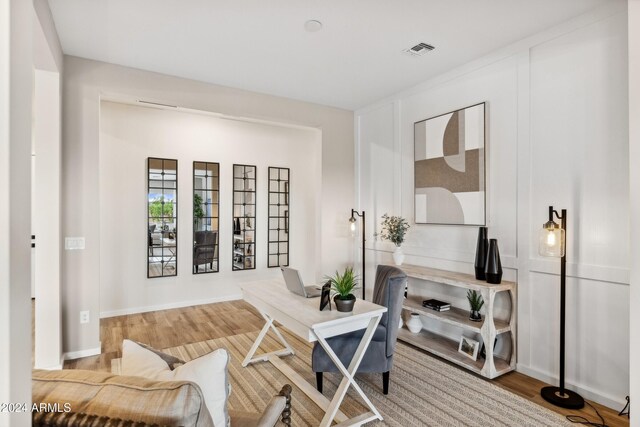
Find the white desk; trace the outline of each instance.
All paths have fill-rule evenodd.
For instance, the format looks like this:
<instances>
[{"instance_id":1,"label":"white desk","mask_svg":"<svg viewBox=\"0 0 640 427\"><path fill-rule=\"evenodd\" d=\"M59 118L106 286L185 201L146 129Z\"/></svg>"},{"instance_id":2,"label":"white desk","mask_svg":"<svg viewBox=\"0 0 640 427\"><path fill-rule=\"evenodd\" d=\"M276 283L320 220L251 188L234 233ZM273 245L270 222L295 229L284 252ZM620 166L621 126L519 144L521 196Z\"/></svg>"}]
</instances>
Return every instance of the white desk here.
<instances>
[{"instance_id":1,"label":"white desk","mask_svg":"<svg viewBox=\"0 0 640 427\"><path fill-rule=\"evenodd\" d=\"M251 363L269 361L292 381L319 406L326 412L320 426L329 427L334 419L339 422L339 426L358 426L370 421L384 419L355 381L354 376L382 316L388 308L358 298L352 313L340 313L336 309L319 311L319 298L306 298L290 293L282 280L268 280L241 285L244 300L254 306L265 319L266 323L243 362L244 367ZM338 387L331 402L280 359L281 356L293 355L294 351L274 325L275 320L297 335L309 342L318 341L338 368L344 377ZM325 340L334 336L367 328L349 366L345 367ZM338 409L351 385L362 398L371 410L350 420ZM281 350L254 356L256 351L269 329L272 329L285 348Z\"/></svg>"}]
</instances>

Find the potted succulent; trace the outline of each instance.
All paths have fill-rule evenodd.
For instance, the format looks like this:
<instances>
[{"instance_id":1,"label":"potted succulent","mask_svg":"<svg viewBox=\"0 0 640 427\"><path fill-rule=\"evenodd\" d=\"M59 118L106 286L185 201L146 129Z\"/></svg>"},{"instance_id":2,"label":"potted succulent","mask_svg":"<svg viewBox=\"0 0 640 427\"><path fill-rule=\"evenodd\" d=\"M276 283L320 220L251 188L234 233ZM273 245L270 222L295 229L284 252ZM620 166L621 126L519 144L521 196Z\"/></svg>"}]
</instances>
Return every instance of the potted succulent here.
<instances>
[{"instance_id":1,"label":"potted succulent","mask_svg":"<svg viewBox=\"0 0 640 427\"><path fill-rule=\"evenodd\" d=\"M356 282L356 278L352 267L347 267L342 275L337 270L334 277L327 276L327 278L331 284L331 290L335 293L334 302L338 311L343 312L352 312L356 298L353 294L353 291L358 288Z\"/></svg>"},{"instance_id":2,"label":"potted succulent","mask_svg":"<svg viewBox=\"0 0 640 427\"><path fill-rule=\"evenodd\" d=\"M404 241L406 232L410 227L407 221L403 218L399 216L390 216L385 213L382 217L383 221L381 231L379 235L383 240L387 240L393 243L396 247L393 254L394 261L397 266L401 265L404 260L404 255L401 246Z\"/></svg>"},{"instance_id":3,"label":"potted succulent","mask_svg":"<svg viewBox=\"0 0 640 427\"><path fill-rule=\"evenodd\" d=\"M473 290L468 290L467 294L467 298L469 302L470 306L470 320L478 322L482 320L482 316L480 315L480 311L483 305L484 305L484 301L481 295L477 291Z\"/></svg>"}]
</instances>

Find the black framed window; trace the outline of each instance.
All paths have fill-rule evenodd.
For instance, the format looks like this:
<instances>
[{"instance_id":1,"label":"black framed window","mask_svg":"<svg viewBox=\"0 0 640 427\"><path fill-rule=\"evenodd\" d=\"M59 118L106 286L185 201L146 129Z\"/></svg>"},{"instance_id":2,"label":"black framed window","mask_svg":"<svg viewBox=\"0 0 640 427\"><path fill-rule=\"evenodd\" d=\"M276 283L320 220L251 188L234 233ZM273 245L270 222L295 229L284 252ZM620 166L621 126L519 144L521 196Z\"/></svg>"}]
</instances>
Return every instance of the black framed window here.
<instances>
[{"instance_id":1,"label":"black framed window","mask_svg":"<svg viewBox=\"0 0 640 427\"><path fill-rule=\"evenodd\" d=\"M148 225L147 242L147 277L152 278L172 276L177 276L177 269L178 249L177 245L178 227L178 162L174 159L153 158L149 157L147 161L147 175L148 179L147 206Z\"/></svg>"},{"instance_id":2,"label":"black framed window","mask_svg":"<svg viewBox=\"0 0 640 427\"><path fill-rule=\"evenodd\" d=\"M290 168L268 167L269 191L269 216L268 220L269 224L268 237L268 267L288 266L290 249L289 246L289 230L290 210L289 206L290 186Z\"/></svg>"},{"instance_id":3,"label":"black framed window","mask_svg":"<svg viewBox=\"0 0 640 427\"><path fill-rule=\"evenodd\" d=\"M219 192L220 184L219 163L193 161L193 274L219 272Z\"/></svg>"},{"instance_id":4,"label":"black framed window","mask_svg":"<svg viewBox=\"0 0 640 427\"><path fill-rule=\"evenodd\" d=\"M233 164L233 228L234 232L233 237L233 271L255 269L256 237L256 178L257 170L256 166Z\"/></svg>"}]
</instances>

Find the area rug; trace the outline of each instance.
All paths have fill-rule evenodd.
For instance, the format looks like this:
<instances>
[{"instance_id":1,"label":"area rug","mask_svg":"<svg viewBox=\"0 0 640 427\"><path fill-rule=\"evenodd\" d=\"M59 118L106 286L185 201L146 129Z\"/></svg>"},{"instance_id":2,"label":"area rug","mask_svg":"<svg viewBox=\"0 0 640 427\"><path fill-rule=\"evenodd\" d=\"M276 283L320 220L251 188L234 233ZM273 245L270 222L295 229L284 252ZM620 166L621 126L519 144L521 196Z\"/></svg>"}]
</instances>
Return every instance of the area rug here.
<instances>
[{"instance_id":1,"label":"area rug","mask_svg":"<svg viewBox=\"0 0 640 427\"><path fill-rule=\"evenodd\" d=\"M384 417L384 421L366 424L373 426L564 426L572 425L559 415L508 391L490 382L444 362L403 343L397 344L388 396L382 394L382 374L358 374L357 382ZM231 359L229 369L232 391L229 402L230 409L254 412L261 412L271 397L277 393L283 384L291 382L270 363L257 363L244 368L240 365L259 332L248 333L165 349L163 351L187 361L222 347L230 351ZM290 343L296 352L296 356L287 356L282 359L310 383L315 385L315 376L310 367L312 346L281 327L286 340ZM307 396L294 386L292 396L293 426L318 426L324 414ZM342 411L349 417L365 413L365 406L351 388L341 407ZM324 396L333 396L341 378L340 374L326 373L324 377ZM276 350L282 347L270 334L261 345L261 351L267 352ZM111 372L120 373L120 359L113 359Z\"/></svg>"}]
</instances>

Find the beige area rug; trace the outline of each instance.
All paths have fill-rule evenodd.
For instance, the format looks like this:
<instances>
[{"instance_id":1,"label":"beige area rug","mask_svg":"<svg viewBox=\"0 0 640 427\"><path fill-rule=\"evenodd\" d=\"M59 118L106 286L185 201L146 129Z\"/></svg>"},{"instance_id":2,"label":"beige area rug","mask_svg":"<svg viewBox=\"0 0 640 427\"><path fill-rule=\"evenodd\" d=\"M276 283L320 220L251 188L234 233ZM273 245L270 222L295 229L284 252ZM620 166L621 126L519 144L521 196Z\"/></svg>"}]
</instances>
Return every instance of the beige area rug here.
<instances>
[{"instance_id":1,"label":"beige area rug","mask_svg":"<svg viewBox=\"0 0 640 427\"><path fill-rule=\"evenodd\" d=\"M572 425L560 415L516 395L488 381L457 368L402 343L398 343L391 375L390 393L386 396L382 394L382 374L359 374L356 380L384 417L384 421L371 423L367 425L412 426L564 426ZM292 383L270 363L255 363L243 369L241 363L259 332L253 332L166 349L162 350L187 361L222 347L230 351L231 359L229 369L232 391L229 401L230 409L254 412L260 412L285 383ZM315 376L310 367L312 346L281 327L284 337L296 351L296 356L287 356L282 359L311 384L315 385ZM324 414L308 397L292 384L293 426L318 426ZM365 413L365 406L351 387L340 409L349 417ZM324 377L324 396L333 396L341 378L340 374L327 373ZM282 347L270 333L260 347L265 352L274 351ZM120 373L120 359L113 359L111 372Z\"/></svg>"}]
</instances>

